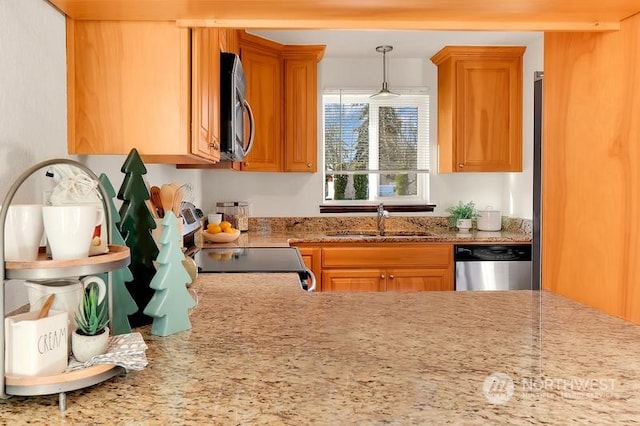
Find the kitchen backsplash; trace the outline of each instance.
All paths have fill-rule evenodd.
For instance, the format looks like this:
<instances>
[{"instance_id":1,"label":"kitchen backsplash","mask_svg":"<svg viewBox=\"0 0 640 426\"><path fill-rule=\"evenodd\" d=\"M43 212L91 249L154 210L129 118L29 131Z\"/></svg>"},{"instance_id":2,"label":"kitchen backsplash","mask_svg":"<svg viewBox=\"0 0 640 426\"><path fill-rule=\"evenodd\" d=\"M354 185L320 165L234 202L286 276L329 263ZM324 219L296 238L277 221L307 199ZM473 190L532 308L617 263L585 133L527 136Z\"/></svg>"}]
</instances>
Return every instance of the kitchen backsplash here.
<instances>
[{"instance_id":1,"label":"kitchen backsplash","mask_svg":"<svg viewBox=\"0 0 640 426\"><path fill-rule=\"evenodd\" d=\"M249 217L249 231L260 232L322 232L340 230L376 230L376 216L333 216L329 217ZM445 216L392 216L385 219L385 229L390 230L445 230L449 228L449 218ZM520 232L532 235L532 220L526 219L502 217L502 231L513 232Z\"/></svg>"}]
</instances>

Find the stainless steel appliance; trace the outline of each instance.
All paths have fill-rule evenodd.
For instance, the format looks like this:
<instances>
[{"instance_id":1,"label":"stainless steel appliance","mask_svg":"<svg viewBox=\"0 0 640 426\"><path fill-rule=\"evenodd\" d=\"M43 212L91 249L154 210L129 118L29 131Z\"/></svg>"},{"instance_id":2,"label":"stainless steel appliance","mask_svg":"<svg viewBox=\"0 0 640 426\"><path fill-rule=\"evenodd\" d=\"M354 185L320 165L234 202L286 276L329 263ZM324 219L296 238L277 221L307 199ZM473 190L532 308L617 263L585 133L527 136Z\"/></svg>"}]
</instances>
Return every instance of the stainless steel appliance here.
<instances>
[{"instance_id":1,"label":"stainless steel appliance","mask_svg":"<svg viewBox=\"0 0 640 426\"><path fill-rule=\"evenodd\" d=\"M533 156L533 209L532 262L533 262L532 271L533 287L539 289L542 285L542 258L541 254L542 240L542 165L543 143L542 137L543 101L543 85L544 75L542 71L536 71L534 75L534 130L533 147L534 151Z\"/></svg>"},{"instance_id":2,"label":"stainless steel appliance","mask_svg":"<svg viewBox=\"0 0 640 426\"><path fill-rule=\"evenodd\" d=\"M462 291L472 290L476 291L497 290L515 290L532 289L532 277L531 244L506 245L454 245L455 274L455 291Z\"/></svg>"},{"instance_id":3,"label":"stainless steel appliance","mask_svg":"<svg viewBox=\"0 0 640 426\"><path fill-rule=\"evenodd\" d=\"M306 266L298 249L294 247L222 247L218 248L203 248L195 254L195 259L199 272L206 273L270 273L287 272L298 273L302 290L314 291L316 284L315 276Z\"/></svg>"},{"instance_id":4,"label":"stainless steel appliance","mask_svg":"<svg viewBox=\"0 0 640 426\"><path fill-rule=\"evenodd\" d=\"M221 160L242 161L252 148L254 137L254 118L249 104L246 99L246 80L239 56L232 53L222 52L220 58L220 98ZM248 135L246 135L245 116L248 120Z\"/></svg>"},{"instance_id":5,"label":"stainless steel appliance","mask_svg":"<svg viewBox=\"0 0 640 426\"><path fill-rule=\"evenodd\" d=\"M204 214L201 210L195 207L195 205L189 202L183 201L181 204L181 215L183 222L183 248L184 246L186 256L192 256L198 249L196 242L196 234L200 229L201 231Z\"/></svg>"}]
</instances>

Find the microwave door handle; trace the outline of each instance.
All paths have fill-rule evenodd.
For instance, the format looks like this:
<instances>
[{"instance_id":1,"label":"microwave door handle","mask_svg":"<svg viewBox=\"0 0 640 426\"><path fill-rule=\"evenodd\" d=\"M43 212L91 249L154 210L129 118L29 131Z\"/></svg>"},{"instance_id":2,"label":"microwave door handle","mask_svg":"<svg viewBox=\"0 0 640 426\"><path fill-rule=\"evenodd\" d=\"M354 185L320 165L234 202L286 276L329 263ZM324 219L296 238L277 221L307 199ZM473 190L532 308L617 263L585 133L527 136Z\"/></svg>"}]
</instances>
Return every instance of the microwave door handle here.
<instances>
[{"instance_id":1,"label":"microwave door handle","mask_svg":"<svg viewBox=\"0 0 640 426\"><path fill-rule=\"evenodd\" d=\"M249 104L246 100L243 100L243 107L247 112L249 120L249 142L247 148L243 152L243 158L249 153L253 146L255 130L254 132L255 127L253 114Z\"/></svg>"}]
</instances>

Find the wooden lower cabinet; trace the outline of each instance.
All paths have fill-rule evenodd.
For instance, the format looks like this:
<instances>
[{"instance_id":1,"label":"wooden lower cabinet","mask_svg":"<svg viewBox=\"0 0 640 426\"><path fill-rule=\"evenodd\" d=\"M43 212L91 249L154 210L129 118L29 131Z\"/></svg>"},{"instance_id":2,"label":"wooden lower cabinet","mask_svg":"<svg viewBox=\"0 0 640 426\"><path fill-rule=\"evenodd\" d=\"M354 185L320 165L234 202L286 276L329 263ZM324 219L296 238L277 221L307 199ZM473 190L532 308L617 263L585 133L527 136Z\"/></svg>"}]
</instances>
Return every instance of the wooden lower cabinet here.
<instances>
[{"instance_id":1,"label":"wooden lower cabinet","mask_svg":"<svg viewBox=\"0 0 640 426\"><path fill-rule=\"evenodd\" d=\"M453 290L453 271L450 269L432 269L425 268L421 269L397 269L387 270L386 291L448 291Z\"/></svg>"},{"instance_id":2,"label":"wooden lower cabinet","mask_svg":"<svg viewBox=\"0 0 640 426\"><path fill-rule=\"evenodd\" d=\"M362 291L366 292L375 291L385 291L384 271L372 269L353 269L349 270L324 270L322 273L322 291L353 292L357 292Z\"/></svg>"},{"instance_id":3,"label":"wooden lower cabinet","mask_svg":"<svg viewBox=\"0 0 640 426\"><path fill-rule=\"evenodd\" d=\"M363 243L359 244L347 243L307 244L301 243L292 245L298 247L306 264L313 270L317 280L317 291L357 292L362 291L450 291L454 289L453 244L415 243Z\"/></svg>"}]
</instances>

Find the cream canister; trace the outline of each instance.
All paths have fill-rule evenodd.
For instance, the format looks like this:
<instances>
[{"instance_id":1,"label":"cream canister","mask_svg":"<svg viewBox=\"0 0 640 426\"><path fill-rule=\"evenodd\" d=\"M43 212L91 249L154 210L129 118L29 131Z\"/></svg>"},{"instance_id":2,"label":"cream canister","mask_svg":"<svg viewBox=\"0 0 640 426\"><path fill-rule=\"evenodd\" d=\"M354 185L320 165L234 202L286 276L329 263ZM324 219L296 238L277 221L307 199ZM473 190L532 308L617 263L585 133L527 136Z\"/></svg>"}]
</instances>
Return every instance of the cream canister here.
<instances>
[{"instance_id":1,"label":"cream canister","mask_svg":"<svg viewBox=\"0 0 640 426\"><path fill-rule=\"evenodd\" d=\"M486 210L478 210L477 225L477 229L480 231L500 231L502 226L501 213L499 210L493 210L491 206L487 206Z\"/></svg>"}]
</instances>

